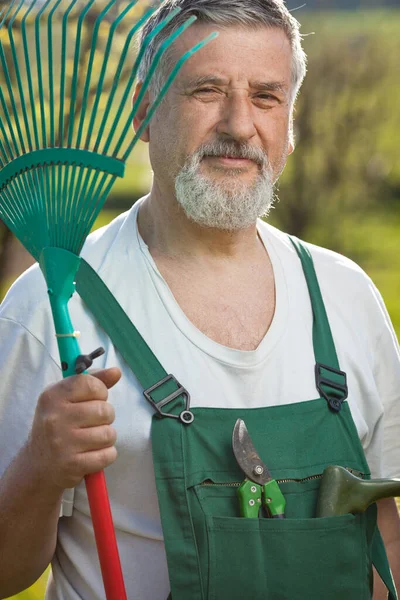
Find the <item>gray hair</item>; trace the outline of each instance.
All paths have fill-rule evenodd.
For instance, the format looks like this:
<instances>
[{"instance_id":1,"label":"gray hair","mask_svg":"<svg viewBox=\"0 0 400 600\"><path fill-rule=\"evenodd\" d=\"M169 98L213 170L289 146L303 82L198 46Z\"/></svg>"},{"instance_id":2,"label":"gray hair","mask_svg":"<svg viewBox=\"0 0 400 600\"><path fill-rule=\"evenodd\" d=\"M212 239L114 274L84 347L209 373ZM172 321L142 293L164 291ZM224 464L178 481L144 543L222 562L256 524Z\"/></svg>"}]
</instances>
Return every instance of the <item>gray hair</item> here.
<instances>
[{"instance_id":1,"label":"gray hair","mask_svg":"<svg viewBox=\"0 0 400 600\"><path fill-rule=\"evenodd\" d=\"M307 69L307 58L302 46L302 37L300 33L300 25L287 8L283 0L165 0L160 7L147 22L142 30L140 43L143 43L145 37L154 30L157 25L169 15L171 11L178 7L182 10L150 43L141 62L138 76L140 81L144 81L149 71L151 63L157 51L166 38L178 29L190 16L195 15L198 23L210 24L223 28L233 25L239 25L249 28L258 28L263 27L278 28L284 31L291 45L293 60L292 80L293 84L292 95L292 101L294 102L302 85ZM160 91L167 75L167 60L164 59L160 68L156 71L151 88L156 94Z\"/></svg>"}]
</instances>

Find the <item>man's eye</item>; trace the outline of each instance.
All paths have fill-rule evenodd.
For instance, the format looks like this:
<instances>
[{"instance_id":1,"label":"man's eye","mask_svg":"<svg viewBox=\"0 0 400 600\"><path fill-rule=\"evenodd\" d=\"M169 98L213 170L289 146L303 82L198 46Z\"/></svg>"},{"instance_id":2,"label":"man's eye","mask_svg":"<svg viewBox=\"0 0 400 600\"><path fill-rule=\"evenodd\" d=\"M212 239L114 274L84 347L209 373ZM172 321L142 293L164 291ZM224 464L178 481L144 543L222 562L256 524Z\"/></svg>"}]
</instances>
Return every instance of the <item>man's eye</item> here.
<instances>
[{"instance_id":1,"label":"man's eye","mask_svg":"<svg viewBox=\"0 0 400 600\"><path fill-rule=\"evenodd\" d=\"M276 101L277 99L276 97L269 94L260 94L256 97L262 100L271 101Z\"/></svg>"},{"instance_id":2,"label":"man's eye","mask_svg":"<svg viewBox=\"0 0 400 600\"><path fill-rule=\"evenodd\" d=\"M211 88L201 88L197 90L196 93L203 93L205 94L216 93L216 90Z\"/></svg>"}]
</instances>

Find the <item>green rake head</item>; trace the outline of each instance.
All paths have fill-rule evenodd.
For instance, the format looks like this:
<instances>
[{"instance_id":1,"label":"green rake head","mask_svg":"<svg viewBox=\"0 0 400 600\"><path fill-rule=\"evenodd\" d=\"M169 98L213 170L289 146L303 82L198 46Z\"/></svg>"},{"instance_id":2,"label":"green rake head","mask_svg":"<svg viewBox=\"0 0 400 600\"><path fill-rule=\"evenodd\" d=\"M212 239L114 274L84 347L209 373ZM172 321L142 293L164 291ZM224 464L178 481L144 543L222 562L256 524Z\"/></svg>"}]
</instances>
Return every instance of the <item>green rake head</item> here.
<instances>
[{"instance_id":1,"label":"green rake head","mask_svg":"<svg viewBox=\"0 0 400 600\"><path fill-rule=\"evenodd\" d=\"M138 18L136 0L129 2L117 16L119 0L112 0L98 8L94 0L84 3L77 0L32 0L29 4L24 0L14 0L8 8L4 8L0 16L0 217L37 261L45 248L61 248L78 256L84 242L116 179L124 176L125 163L184 62L217 35L212 34L179 59L152 105L145 120L136 135L131 134L131 123L150 84L160 61L170 46L196 19L192 16L160 46L133 107L129 107L137 74L145 51L150 42L180 11L175 9L146 39L135 60L130 63L135 35L158 7L152 7ZM117 54L118 60L111 60Z\"/></svg>"}]
</instances>

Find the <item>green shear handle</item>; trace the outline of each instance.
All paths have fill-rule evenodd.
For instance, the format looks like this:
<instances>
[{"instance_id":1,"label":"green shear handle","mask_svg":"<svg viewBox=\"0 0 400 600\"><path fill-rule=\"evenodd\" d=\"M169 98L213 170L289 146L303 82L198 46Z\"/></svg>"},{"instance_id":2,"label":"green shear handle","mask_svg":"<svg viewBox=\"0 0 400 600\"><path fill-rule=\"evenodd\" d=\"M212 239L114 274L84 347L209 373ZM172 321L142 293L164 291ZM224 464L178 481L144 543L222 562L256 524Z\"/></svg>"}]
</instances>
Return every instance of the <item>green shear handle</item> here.
<instances>
[{"instance_id":1,"label":"green shear handle","mask_svg":"<svg viewBox=\"0 0 400 600\"><path fill-rule=\"evenodd\" d=\"M241 516L247 518L258 518L262 505L266 510L269 517L277 519L281 519L285 518L285 511L286 501L276 481L272 480L261 486L247 479L239 486L238 494Z\"/></svg>"}]
</instances>

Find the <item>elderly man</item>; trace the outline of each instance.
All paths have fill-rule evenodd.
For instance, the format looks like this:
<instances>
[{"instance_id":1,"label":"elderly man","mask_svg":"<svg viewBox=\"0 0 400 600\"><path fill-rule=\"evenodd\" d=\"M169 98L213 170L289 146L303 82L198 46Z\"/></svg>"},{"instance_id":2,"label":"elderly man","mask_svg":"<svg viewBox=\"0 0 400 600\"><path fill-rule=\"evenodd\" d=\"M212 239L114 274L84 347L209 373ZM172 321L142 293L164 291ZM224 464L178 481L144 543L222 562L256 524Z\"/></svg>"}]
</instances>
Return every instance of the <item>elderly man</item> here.
<instances>
[{"instance_id":1,"label":"elderly man","mask_svg":"<svg viewBox=\"0 0 400 600\"><path fill-rule=\"evenodd\" d=\"M142 139L148 142L154 177L151 193L125 214L89 238L83 255L101 276L167 373L173 374L187 392L162 410L172 416L154 419L155 407L145 400L138 371L133 373L78 296L71 301L73 322L83 334L84 348L104 347L103 371L62 380L44 283L36 267L17 281L1 307L0 467L3 474L0 489L0 597L5 597L29 586L53 562L47 598L98 600L104 598L83 476L105 467L129 600L165 600L172 589L172 600L261 598L304 599L371 598L372 562L396 598L382 542L375 525L376 505L361 514L315 519L315 506L321 474L327 465L338 464L366 478L400 477L400 360L397 342L380 295L365 273L351 261L321 248L302 244L258 219L270 210L276 183L293 148L293 106L306 70L298 25L281 0L166 0L147 26L146 34L177 5L183 9L164 33L176 28L192 13L199 19L177 42L163 65L134 122L138 129L172 61L214 30L220 36L190 60L180 73ZM236 487L244 478L231 452L232 429L238 417L245 421L257 448L286 498L286 519L242 517ZM380 501L378 520L397 580L400 574L400 523L393 498ZM144 79L151 57L162 40L158 37L148 50L140 78ZM388 597L386 588L376 576L375 599ZM75 488L72 507L63 495L65 489ZM190 419L177 418L186 407Z\"/></svg>"}]
</instances>

